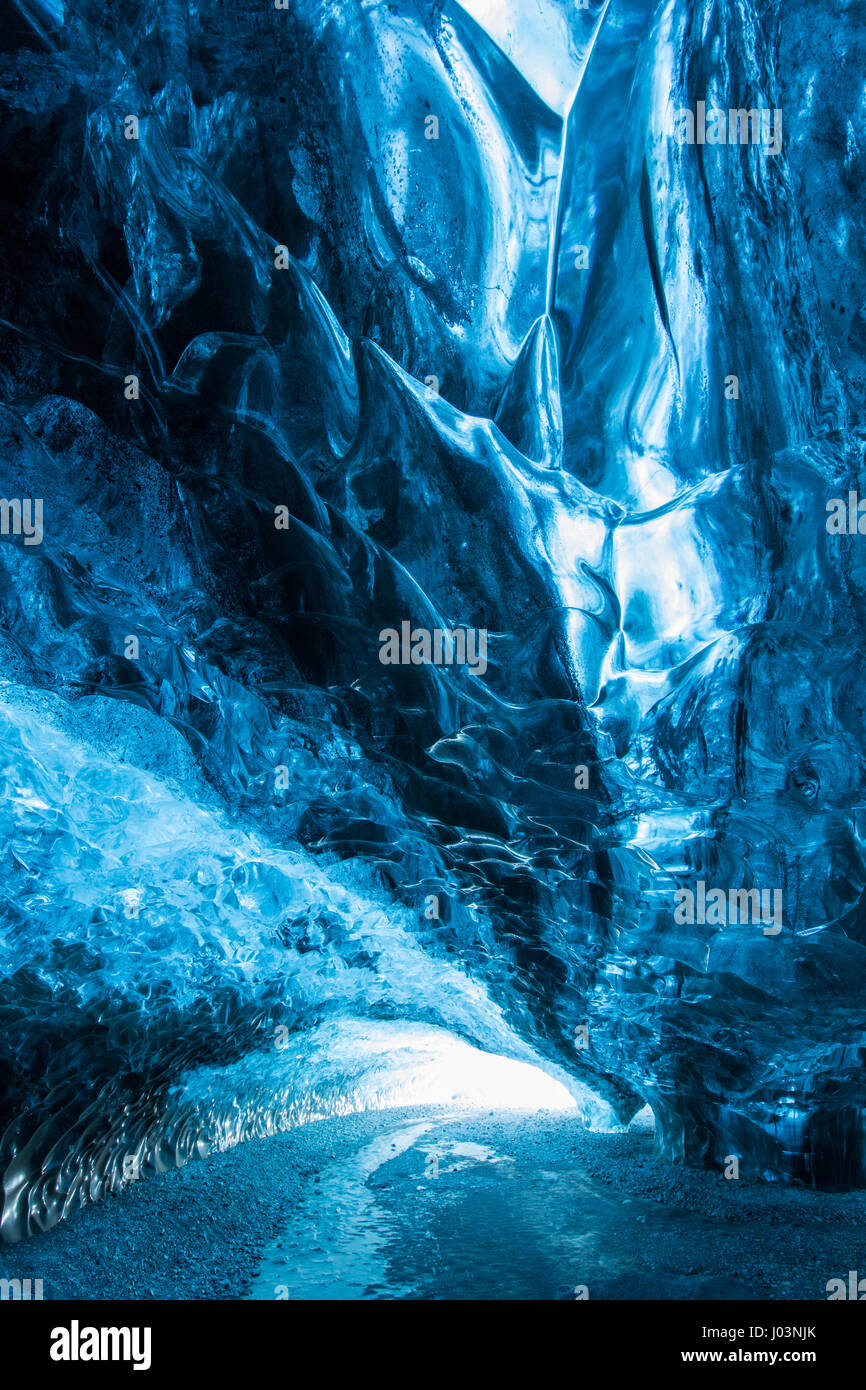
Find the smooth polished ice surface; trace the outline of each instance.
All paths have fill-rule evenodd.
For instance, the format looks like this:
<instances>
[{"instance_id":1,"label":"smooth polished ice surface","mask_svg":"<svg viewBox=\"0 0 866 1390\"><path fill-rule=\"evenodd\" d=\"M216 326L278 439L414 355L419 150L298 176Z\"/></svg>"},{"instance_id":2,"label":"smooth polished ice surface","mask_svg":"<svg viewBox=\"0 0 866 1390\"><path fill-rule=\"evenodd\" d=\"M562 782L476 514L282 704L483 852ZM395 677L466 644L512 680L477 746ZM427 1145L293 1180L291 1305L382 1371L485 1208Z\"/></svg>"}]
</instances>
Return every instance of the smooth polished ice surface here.
<instances>
[{"instance_id":1,"label":"smooth polished ice surface","mask_svg":"<svg viewBox=\"0 0 866 1390\"><path fill-rule=\"evenodd\" d=\"M709 0L514 0L178 4L20 1L0 50L3 155L13 176L2 232L7 276L0 292L2 497L44 500L42 543L0 537L0 820L3 1233L12 1240L140 1174L309 1116L406 1098L405 1027L426 1058L429 1034L548 1071L593 1126L624 1124L648 1102L666 1155L831 1186L862 1183L864 948L862 538L827 533L827 500L866 486L863 467L864 327L862 26L842 0L716 5ZM380 632L401 625L487 630L487 669L380 663ZM678 144L673 112L701 103L781 111L782 146ZM676 893L781 893L783 926L675 918Z\"/></svg>"}]
</instances>

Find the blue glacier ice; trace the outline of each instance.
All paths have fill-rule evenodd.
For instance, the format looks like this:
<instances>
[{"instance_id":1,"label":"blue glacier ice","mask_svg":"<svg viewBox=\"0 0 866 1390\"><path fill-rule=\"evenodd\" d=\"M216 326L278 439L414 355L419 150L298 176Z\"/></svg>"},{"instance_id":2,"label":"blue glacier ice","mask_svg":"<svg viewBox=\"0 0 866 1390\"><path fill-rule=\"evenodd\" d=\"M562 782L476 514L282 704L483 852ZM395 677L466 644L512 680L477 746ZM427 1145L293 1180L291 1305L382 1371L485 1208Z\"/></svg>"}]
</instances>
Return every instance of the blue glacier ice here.
<instances>
[{"instance_id":1,"label":"blue glacier ice","mask_svg":"<svg viewBox=\"0 0 866 1390\"><path fill-rule=\"evenodd\" d=\"M0 1159L3 1237L13 1242L140 1176L312 1117L416 1097L431 1058L488 1055L543 1069L551 1104L569 1093L585 1125L623 1126L648 1104L666 1157L831 1188L864 1185L866 982L863 640L866 541L827 529L828 501L866 491L866 131L862 78L866 30L845 0L594 0L584 8L564 0L297 0L276 4L16 0L0 38L4 194L0 340L3 532L0 542ZM679 143L671 118L698 107L781 112L782 145ZM487 665L382 662L381 633L410 628L487 633ZM731 918L677 921L678 892L781 893L781 931ZM14 523L13 499L40 499L45 531L38 544Z\"/></svg>"}]
</instances>

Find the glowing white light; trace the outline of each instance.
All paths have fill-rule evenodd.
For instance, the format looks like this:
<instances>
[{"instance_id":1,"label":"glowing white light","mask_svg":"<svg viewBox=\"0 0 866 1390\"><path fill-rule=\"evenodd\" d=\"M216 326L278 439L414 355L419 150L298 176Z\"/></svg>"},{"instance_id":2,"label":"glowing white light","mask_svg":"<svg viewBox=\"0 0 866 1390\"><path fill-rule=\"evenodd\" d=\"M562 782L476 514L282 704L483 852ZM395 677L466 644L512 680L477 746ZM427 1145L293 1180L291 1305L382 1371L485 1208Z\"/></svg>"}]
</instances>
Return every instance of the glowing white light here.
<instances>
[{"instance_id":1,"label":"glowing white light","mask_svg":"<svg viewBox=\"0 0 866 1390\"><path fill-rule=\"evenodd\" d=\"M384 1074L376 1078L379 1103L388 1108L415 1105L446 1105L464 1108L512 1109L528 1111L577 1109L577 1103L564 1084L538 1066L485 1052L451 1035L432 1029L375 1039L385 1043Z\"/></svg>"}]
</instances>

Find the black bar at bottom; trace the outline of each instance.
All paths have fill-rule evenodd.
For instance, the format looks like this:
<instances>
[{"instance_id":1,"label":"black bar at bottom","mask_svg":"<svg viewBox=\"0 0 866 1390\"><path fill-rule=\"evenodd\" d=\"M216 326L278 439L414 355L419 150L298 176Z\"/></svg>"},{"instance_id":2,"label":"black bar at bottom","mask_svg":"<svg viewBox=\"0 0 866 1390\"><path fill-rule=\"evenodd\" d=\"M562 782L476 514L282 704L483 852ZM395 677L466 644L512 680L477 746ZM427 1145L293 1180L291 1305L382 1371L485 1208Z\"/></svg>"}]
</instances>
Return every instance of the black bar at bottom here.
<instances>
[{"instance_id":1,"label":"black bar at bottom","mask_svg":"<svg viewBox=\"0 0 866 1390\"><path fill-rule=\"evenodd\" d=\"M827 1377L851 1365L863 1342L863 1314L834 1302L575 1302L541 1303L403 1302L387 1307L334 1302L0 1302L0 1328L6 1348L16 1347L25 1369L61 1383L71 1375L177 1375L193 1385L212 1375L222 1384L274 1375L282 1383L310 1376L300 1366L319 1360L330 1378L338 1365L369 1373L372 1359L381 1362L388 1375L413 1375L420 1363L425 1371L465 1379L471 1360L491 1370L490 1362L521 1349L540 1372L565 1356L575 1372L609 1367L611 1373L665 1373L672 1367L700 1372L703 1367L782 1369L798 1366ZM405 1335L411 1335L411 1366L406 1360Z\"/></svg>"}]
</instances>

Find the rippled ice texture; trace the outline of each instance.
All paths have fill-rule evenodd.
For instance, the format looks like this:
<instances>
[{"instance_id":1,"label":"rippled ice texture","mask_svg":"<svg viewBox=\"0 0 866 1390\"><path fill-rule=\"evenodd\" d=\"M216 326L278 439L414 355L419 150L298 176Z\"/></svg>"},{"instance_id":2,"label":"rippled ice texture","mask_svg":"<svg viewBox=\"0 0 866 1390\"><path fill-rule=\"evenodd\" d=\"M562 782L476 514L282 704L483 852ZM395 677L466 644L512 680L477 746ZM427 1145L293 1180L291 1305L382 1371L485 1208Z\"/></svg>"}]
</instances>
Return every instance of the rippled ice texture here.
<instances>
[{"instance_id":1,"label":"rippled ice texture","mask_svg":"<svg viewBox=\"0 0 866 1390\"><path fill-rule=\"evenodd\" d=\"M866 359L864 31L846 0L615 0L582 8L567 0L290 0L287 9L225 1L20 0L0 42L3 157L13 175L2 221L2 497L44 499L43 543L0 537L0 685L3 1233L13 1240L101 1192L220 1144L385 1096L389 1027L437 1030L566 1078L588 1124L624 1123L649 1102L667 1155L837 1186L861 1182L864 1033L862 539L827 534L826 502L861 487ZM489 669L380 664L378 633L401 624L488 630ZM673 111L707 105L781 109L784 147L680 145L671 136ZM698 885L782 891L783 927L675 921L675 892Z\"/></svg>"}]
</instances>

